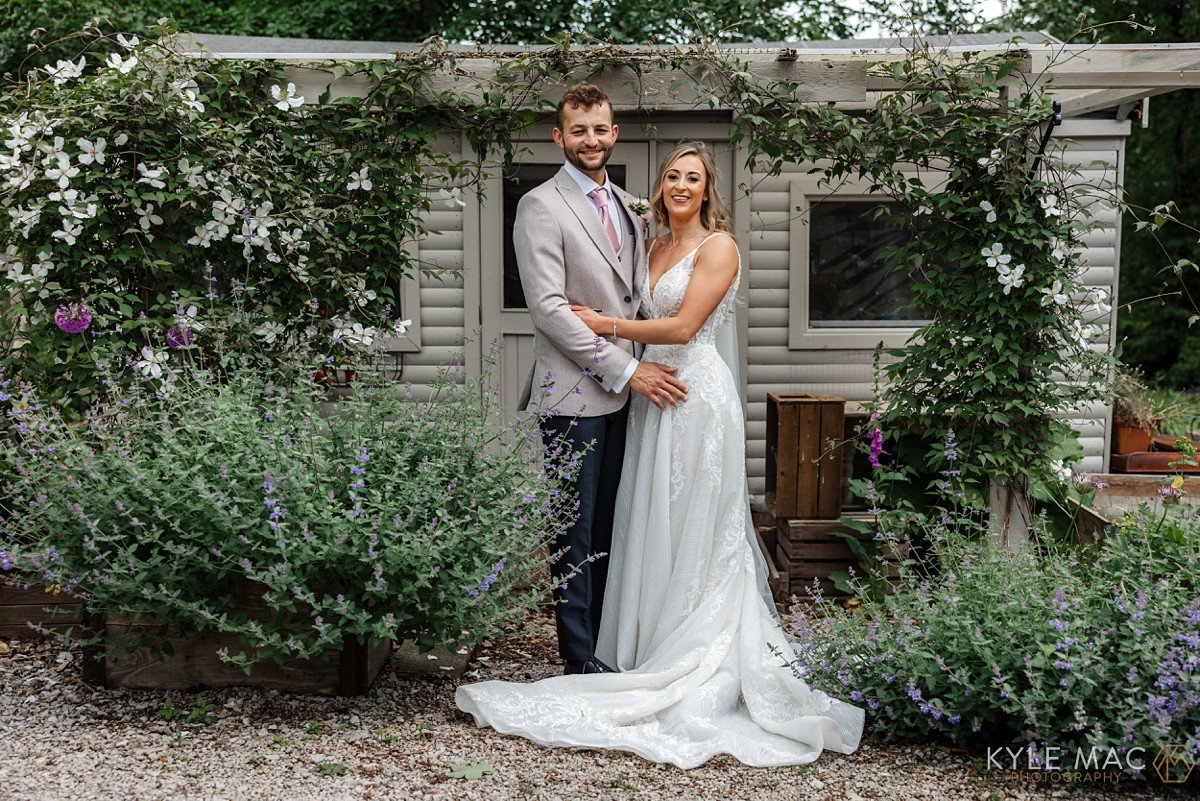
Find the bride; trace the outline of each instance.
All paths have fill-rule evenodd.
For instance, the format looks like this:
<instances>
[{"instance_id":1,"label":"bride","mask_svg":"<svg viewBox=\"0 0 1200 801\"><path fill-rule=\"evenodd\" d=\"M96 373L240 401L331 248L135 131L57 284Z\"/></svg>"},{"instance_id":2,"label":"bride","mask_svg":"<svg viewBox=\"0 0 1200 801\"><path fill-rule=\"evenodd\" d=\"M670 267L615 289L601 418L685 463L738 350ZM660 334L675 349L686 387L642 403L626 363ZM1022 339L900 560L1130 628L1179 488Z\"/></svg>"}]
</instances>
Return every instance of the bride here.
<instances>
[{"instance_id":1,"label":"bride","mask_svg":"<svg viewBox=\"0 0 1200 801\"><path fill-rule=\"evenodd\" d=\"M641 359L677 366L677 377L689 387L688 401L661 409L640 395L633 396L621 482L617 496L609 576L597 644L597 657L621 672L553 677L529 685L492 681L459 687L455 702L481 725L528 738L544 745L628 750L654 761L690 769L723 752L755 767L811 763L826 749L848 754L859 746L864 712L807 686L784 662L794 653L766 596L751 528L745 473L744 424L737 386L716 345L719 330L732 314L741 270L740 254L729 230L729 212L718 194L713 156L702 142L676 146L663 162L650 205L662 233L652 245L641 291L645 320L613 320L583 306L572 309L598 335L615 335L648 345Z\"/></svg>"}]
</instances>

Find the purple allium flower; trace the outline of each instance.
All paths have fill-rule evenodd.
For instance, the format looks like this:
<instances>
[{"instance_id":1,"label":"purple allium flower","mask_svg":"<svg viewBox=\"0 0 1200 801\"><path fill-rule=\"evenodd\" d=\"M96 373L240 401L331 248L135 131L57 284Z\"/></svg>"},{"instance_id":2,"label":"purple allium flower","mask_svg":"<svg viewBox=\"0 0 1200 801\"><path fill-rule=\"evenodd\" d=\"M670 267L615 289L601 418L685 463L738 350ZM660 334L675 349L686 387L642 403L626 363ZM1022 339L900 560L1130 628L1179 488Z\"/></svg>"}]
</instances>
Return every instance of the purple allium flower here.
<instances>
[{"instance_id":1,"label":"purple allium flower","mask_svg":"<svg viewBox=\"0 0 1200 801\"><path fill-rule=\"evenodd\" d=\"M64 332L73 334L85 331L89 326L93 318L92 312L82 303L74 303L58 307L54 317L56 325Z\"/></svg>"},{"instance_id":2,"label":"purple allium flower","mask_svg":"<svg viewBox=\"0 0 1200 801\"><path fill-rule=\"evenodd\" d=\"M195 340L195 333L191 329L185 328L181 328L176 325L167 330L167 345L173 349L179 349L187 347L193 344Z\"/></svg>"}]
</instances>

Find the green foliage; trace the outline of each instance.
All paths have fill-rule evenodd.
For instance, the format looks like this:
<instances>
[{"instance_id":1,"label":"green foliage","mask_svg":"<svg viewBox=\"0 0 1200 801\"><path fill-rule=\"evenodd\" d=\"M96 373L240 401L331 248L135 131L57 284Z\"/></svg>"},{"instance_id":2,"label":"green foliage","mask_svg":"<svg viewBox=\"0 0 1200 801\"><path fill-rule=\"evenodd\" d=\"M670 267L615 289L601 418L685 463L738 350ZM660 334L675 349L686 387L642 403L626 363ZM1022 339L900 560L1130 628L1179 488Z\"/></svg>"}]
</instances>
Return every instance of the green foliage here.
<instances>
[{"instance_id":1,"label":"green foliage","mask_svg":"<svg viewBox=\"0 0 1200 801\"><path fill-rule=\"evenodd\" d=\"M708 34L725 41L782 40L849 37L856 25L849 9L841 4L826 2L798 4L784 0L710 0L680 4L661 4L615 0L582 4L560 0L548 3L531 0L473 0L443 3L426 0L309 0L300 14L288 0L28 0L0 0L0 72L18 72L33 65L25 60L29 43L49 44L44 61L76 56L70 44L55 42L100 16L108 29L142 34L161 17L171 18L182 31L213 34L368 41L421 42L436 35L448 41L473 41L496 44L542 44L565 35L624 43L686 43Z\"/></svg>"},{"instance_id":2,"label":"green foliage","mask_svg":"<svg viewBox=\"0 0 1200 801\"><path fill-rule=\"evenodd\" d=\"M435 140L440 131L465 129L481 155L512 152L511 135L532 121L532 111L487 99L473 103L430 87L431 76L450 59L446 51L433 47L394 63L331 68L335 78L359 70L373 77L366 98L296 98L280 68L272 64L192 59L174 51L169 29L156 28L156 38L135 43L89 30L72 39L85 55L41 71L3 96L3 123L11 150L1 161L0 208L8 219L0 228L0 261L18 290L0 299L0 325L10 335L0 342L44 400L80 413L100 391L95 363L140 355L162 367L170 362L164 344L207 347L211 335L193 321L187 309L223 290L254 284L255 292L239 298L248 317L247 339L230 347L282 355L299 338L325 338L324 355L349 358L347 347L371 344L377 333L364 323L401 313L418 299L399 299L400 280L420 268L406 246L426 232L423 216L437 181L470 183L477 166L438 153ZM55 325L55 312L83 307L95 318L83 333ZM66 75L82 63L79 78Z\"/></svg>"},{"instance_id":3,"label":"green foliage","mask_svg":"<svg viewBox=\"0 0 1200 801\"><path fill-rule=\"evenodd\" d=\"M892 596L864 599L856 613L830 607L824 615L807 618L799 610L795 618L802 656L797 668L816 687L856 700L869 708L869 730L888 738L946 740L958 745L1036 744L1071 748L1152 747L1165 743L1185 743L1195 754L1200 711L1200 523L1193 510L1163 514L1144 506L1122 519L1119 530L1092 552L1047 544L1042 551L1019 554L986 540L976 542L943 532L934 536L924 572L907 572Z\"/></svg>"},{"instance_id":4,"label":"green foliage","mask_svg":"<svg viewBox=\"0 0 1200 801\"><path fill-rule=\"evenodd\" d=\"M16 453L17 477L5 496L0 549L21 574L35 574L84 598L90 609L151 616L178 632L209 629L235 634L248 648L222 657L246 667L263 658L315 658L341 646L345 637L411 640L426 648L471 643L538 600L546 542L574 516L576 499L550 477L570 475L578 465L568 451L545 455L535 419L506 430L499 401L488 390L490 373L468 381L452 369L426 402L401 393L384 371L361 373L354 394L331 406L309 372L283 365L268 373L246 358L220 369L197 358L188 360L166 395L147 377L116 394L111 405L94 409L86 426L70 425L30 394L27 409L6 402L5 448Z\"/></svg>"}]
</instances>

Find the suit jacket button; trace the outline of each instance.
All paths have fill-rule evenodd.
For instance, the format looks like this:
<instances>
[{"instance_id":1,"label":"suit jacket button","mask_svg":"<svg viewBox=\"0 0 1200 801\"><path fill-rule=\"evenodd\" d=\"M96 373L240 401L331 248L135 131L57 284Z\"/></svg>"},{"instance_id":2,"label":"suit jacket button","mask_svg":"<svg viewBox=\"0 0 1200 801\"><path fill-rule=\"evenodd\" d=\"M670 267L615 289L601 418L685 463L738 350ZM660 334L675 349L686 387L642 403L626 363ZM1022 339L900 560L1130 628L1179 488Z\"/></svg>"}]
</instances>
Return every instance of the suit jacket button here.
<instances>
[{"instance_id":1,"label":"suit jacket button","mask_svg":"<svg viewBox=\"0 0 1200 801\"><path fill-rule=\"evenodd\" d=\"M632 297L628 295L624 297L624 302L629 303L632 301Z\"/></svg>"}]
</instances>

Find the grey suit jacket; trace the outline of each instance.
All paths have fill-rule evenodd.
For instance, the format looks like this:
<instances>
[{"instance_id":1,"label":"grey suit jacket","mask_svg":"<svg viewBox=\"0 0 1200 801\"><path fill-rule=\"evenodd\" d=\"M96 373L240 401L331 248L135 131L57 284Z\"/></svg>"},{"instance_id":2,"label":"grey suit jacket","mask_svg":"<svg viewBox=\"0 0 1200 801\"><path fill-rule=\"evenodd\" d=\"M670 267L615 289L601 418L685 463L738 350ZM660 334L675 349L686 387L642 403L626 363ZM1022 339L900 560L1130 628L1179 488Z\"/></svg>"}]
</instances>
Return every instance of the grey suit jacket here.
<instances>
[{"instance_id":1,"label":"grey suit jacket","mask_svg":"<svg viewBox=\"0 0 1200 801\"><path fill-rule=\"evenodd\" d=\"M597 416L620 410L628 400L628 387L615 394L611 387L643 347L631 341L606 337L600 341L569 308L572 304L602 309L605 316L634 319L641 305L639 286L647 268L644 232L638 216L629 212L630 196L614 186L614 198L633 222L634 235L631 243L627 230L621 247L635 247L632 277L624 270L592 203L564 168L549 180L528 192L518 204L513 235L521 283L534 326L534 363L523 392L519 408L550 411L568 416ZM551 385L546 391L547 374Z\"/></svg>"}]
</instances>

